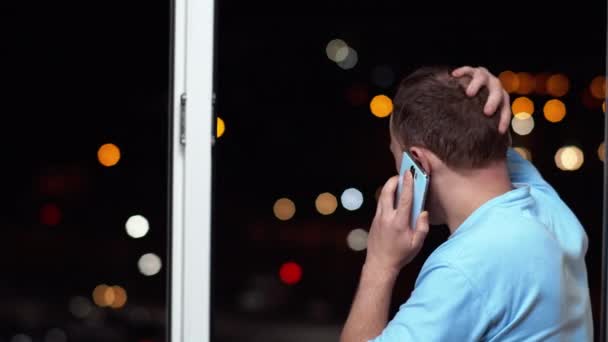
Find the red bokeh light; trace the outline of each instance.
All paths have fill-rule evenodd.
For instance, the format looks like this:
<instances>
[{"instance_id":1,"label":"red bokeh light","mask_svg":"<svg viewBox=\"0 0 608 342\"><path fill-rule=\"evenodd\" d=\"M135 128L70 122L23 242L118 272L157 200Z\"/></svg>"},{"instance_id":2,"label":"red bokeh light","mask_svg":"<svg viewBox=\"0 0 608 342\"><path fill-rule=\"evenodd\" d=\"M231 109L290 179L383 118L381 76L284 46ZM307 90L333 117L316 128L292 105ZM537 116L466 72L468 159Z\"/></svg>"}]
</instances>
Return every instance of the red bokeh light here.
<instances>
[{"instance_id":1,"label":"red bokeh light","mask_svg":"<svg viewBox=\"0 0 608 342\"><path fill-rule=\"evenodd\" d=\"M44 225L51 226L55 226L59 224L61 220L61 212L58 206L54 204L46 204L41 207L40 212L40 222Z\"/></svg>"},{"instance_id":2,"label":"red bokeh light","mask_svg":"<svg viewBox=\"0 0 608 342\"><path fill-rule=\"evenodd\" d=\"M300 282L302 277L302 269L300 265L294 262L287 262L282 265L279 272L280 278L282 282L288 285L292 285L296 284Z\"/></svg>"}]
</instances>

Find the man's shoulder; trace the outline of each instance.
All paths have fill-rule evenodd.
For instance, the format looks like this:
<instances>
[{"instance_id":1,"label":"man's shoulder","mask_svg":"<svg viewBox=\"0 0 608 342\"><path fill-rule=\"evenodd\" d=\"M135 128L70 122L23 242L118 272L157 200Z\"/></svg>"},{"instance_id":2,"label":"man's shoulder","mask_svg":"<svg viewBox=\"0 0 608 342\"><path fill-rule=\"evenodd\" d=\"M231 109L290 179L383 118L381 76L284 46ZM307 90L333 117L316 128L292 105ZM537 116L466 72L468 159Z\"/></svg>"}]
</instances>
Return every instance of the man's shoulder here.
<instances>
[{"instance_id":1,"label":"man's shoulder","mask_svg":"<svg viewBox=\"0 0 608 342\"><path fill-rule=\"evenodd\" d=\"M462 273L465 277L479 281L483 279L490 279L510 272L525 269L524 265L530 260L549 259L559 260L563 251L553 235L543 223L533 217L529 217L522 213L507 211L498 208L491 210L466 231L461 234L456 234L441 245L430 255L423 266L423 270L427 272L443 264Z\"/></svg>"}]
</instances>

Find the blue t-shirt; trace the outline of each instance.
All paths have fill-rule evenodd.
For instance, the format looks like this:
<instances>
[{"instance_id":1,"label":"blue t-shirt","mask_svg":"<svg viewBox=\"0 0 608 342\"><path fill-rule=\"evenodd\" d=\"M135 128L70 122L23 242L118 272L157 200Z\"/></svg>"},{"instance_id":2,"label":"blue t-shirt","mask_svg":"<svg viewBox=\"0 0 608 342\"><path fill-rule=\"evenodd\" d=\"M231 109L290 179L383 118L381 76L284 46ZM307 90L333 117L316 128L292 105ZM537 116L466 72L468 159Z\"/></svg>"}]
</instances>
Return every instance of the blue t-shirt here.
<instances>
[{"instance_id":1,"label":"blue t-shirt","mask_svg":"<svg viewBox=\"0 0 608 342\"><path fill-rule=\"evenodd\" d=\"M586 234L577 218L532 165L510 149L507 158L511 180L515 189L485 203L469 216L451 236L431 254L422 267L413 292L375 342L438 341L593 341L591 310L585 261L588 242Z\"/></svg>"}]
</instances>

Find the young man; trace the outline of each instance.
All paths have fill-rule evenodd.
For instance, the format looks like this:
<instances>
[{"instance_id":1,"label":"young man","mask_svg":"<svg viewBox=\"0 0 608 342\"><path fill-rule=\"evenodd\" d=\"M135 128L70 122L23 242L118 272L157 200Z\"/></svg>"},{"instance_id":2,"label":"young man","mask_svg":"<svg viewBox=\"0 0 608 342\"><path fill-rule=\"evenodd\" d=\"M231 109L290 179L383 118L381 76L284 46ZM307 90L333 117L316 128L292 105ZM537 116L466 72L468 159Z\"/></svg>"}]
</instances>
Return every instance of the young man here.
<instances>
[{"instance_id":1,"label":"young man","mask_svg":"<svg viewBox=\"0 0 608 342\"><path fill-rule=\"evenodd\" d=\"M367 257L362 272L359 287L341 337L341 342L444 341L592 341L592 322L585 261L587 237L577 218L533 166L510 149L510 136L506 133L510 119L509 99L496 78L483 68L463 67L452 72L447 67L420 68L403 80L394 99L395 107L390 123L391 149L398 168L403 150L408 150L431 177L425 212L418 219L415 227L408 226L412 194L410 172L405 173L403 194L394 210L393 200L399 176L390 178L383 188L368 239ZM395 280L400 270L412 260L421 248L429 228L429 221L434 224L446 223L451 233L450 238L435 250L422 267L413 293L387 325L390 299ZM492 115L500 103L500 115Z\"/></svg>"}]
</instances>

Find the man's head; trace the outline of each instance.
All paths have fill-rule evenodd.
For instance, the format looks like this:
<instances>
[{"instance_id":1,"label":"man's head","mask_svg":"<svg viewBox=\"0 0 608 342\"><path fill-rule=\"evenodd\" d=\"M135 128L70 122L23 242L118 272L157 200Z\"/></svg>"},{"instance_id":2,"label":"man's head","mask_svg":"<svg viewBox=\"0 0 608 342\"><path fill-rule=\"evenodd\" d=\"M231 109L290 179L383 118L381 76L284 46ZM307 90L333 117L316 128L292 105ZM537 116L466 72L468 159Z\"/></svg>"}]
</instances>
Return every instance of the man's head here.
<instances>
[{"instance_id":1,"label":"man's head","mask_svg":"<svg viewBox=\"0 0 608 342\"><path fill-rule=\"evenodd\" d=\"M488 95L487 88L482 88L476 96L469 97L464 90L470 81L469 77L454 78L451 74L451 69L447 67L422 67L403 79L394 98L394 111L390 120L391 147L398 169L400 164L402 152L407 149L431 175L431 187L427 206L432 221L438 222L437 214L441 211L435 197L434 178L441 177L448 173L465 174L470 171L484 169L500 161L504 161L509 143L508 134L500 134L498 130L499 115L486 116L483 111Z\"/></svg>"}]
</instances>

